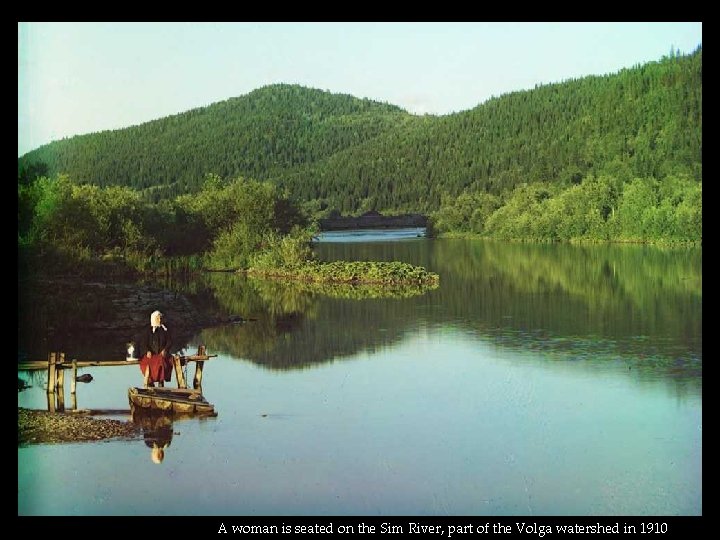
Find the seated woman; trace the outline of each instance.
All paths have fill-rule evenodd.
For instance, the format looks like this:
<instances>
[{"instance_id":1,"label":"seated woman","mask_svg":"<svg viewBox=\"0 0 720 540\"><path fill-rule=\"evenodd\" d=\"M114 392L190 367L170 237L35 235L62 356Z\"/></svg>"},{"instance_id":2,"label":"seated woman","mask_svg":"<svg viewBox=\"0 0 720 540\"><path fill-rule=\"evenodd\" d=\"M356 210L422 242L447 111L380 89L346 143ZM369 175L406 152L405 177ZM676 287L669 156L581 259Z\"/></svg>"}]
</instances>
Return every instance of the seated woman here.
<instances>
[{"instance_id":1,"label":"seated woman","mask_svg":"<svg viewBox=\"0 0 720 540\"><path fill-rule=\"evenodd\" d=\"M156 381L162 386L171 379L173 364L170 354L170 348L172 344L172 337L163 322L163 314L157 310L152 313L150 318L151 324L142 336L139 344L141 356L140 367L144 377L145 387L153 386Z\"/></svg>"}]
</instances>

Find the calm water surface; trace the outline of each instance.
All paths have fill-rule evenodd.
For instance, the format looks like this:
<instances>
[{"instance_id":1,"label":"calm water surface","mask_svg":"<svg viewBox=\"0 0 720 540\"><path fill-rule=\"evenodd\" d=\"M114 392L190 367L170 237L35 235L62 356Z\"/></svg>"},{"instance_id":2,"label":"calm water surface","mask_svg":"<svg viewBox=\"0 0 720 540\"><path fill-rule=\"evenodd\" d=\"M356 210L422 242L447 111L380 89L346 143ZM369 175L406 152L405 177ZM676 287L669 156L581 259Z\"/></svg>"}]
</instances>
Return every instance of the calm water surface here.
<instances>
[{"instance_id":1,"label":"calm water surface","mask_svg":"<svg viewBox=\"0 0 720 540\"><path fill-rule=\"evenodd\" d=\"M425 239L421 230L323 234L317 249L322 259L401 260L422 265L442 275L438 289L390 294L344 287L321 288L248 280L240 276L214 274L193 285L230 313L240 313L257 321L202 330L188 345L203 343L218 356L206 365L203 391L218 411L217 418L176 420L163 464L153 464L144 439L18 448L18 511L20 515L166 514L189 515L356 515L636 515L702 515L702 250L671 250L637 246L564 246ZM96 380L77 389L79 407L127 409L127 388L141 383L138 367L86 369ZM31 389L18 394L18 406L46 408L42 373L34 374Z\"/></svg>"}]
</instances>

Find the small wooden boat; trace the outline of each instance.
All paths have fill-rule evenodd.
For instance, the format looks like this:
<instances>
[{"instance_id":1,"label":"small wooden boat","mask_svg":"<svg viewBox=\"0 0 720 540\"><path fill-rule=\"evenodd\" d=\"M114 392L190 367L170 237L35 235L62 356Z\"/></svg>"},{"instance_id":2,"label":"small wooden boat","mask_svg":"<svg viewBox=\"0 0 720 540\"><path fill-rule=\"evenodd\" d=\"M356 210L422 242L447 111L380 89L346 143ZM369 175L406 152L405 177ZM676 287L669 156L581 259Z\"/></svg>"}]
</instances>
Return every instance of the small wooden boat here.
<instances>
[{"instance_id":1,"label":"small wooden boat","mask_svg":"<svg viewBox=\"0 0 720 540\"><path fill-rule=\"evenodd\" d=\"M160 387L145 388L131 387L128 391L129 402L132 408L151 409L172 412L216 416L214 405L206 400L199 389L170 388Z\"/></svg>"}]
</instances>

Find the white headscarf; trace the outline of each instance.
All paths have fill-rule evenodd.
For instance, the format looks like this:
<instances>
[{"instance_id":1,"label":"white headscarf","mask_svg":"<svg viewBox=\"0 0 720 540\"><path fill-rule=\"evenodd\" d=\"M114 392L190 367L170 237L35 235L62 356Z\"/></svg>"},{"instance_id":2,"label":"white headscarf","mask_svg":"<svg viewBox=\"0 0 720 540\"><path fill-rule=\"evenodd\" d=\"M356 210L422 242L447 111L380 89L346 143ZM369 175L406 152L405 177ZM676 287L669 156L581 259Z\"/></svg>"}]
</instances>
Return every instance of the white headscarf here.
<instances>
[{"instance_id":1,"label":"white headscarf","mask_svg":"<svg viewBox=\"0 0 720 540\"><path fill-rule=\"evenodd\" d=\"M156 310L151 314L150 318L150 322L152 329L153 333L155 332L158 327L162 327L167 332L167 328L162 323L156 324L155 325L155 321L160 319L163 315L160 311Z\"/></svg>"}]
</instances>

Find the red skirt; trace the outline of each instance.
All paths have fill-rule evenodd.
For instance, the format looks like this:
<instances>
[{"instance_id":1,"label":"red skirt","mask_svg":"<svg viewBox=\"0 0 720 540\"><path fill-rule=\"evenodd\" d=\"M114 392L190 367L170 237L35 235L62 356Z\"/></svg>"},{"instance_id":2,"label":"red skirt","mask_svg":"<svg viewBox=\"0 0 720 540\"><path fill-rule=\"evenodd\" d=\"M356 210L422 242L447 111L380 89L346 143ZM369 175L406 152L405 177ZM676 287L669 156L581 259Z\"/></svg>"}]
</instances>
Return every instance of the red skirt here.
<instances>
[{"instance_id":1,"label":"red skirt","mask_svg":"<svg viewBox=\"0 0 720 540\"><path fill-rule=\"evenodd\" d=\"M158 353L148 358L145 354L141 359L140 364L140 369L144 376L147 367L151 368L150 369L149 383L153 383L162 381L166 382L170 382L173 368L173 363L171 357L164 357Z\"/></svg>"}]
</instances>

